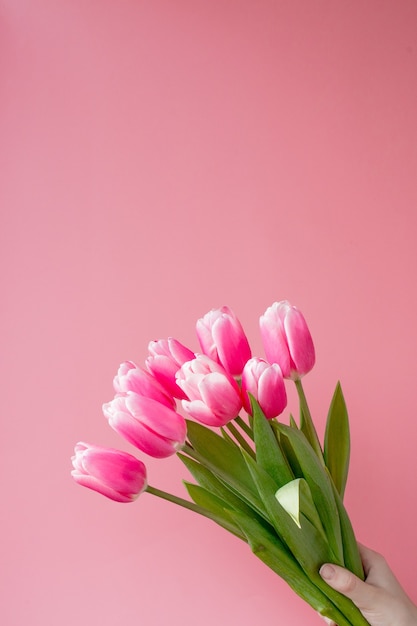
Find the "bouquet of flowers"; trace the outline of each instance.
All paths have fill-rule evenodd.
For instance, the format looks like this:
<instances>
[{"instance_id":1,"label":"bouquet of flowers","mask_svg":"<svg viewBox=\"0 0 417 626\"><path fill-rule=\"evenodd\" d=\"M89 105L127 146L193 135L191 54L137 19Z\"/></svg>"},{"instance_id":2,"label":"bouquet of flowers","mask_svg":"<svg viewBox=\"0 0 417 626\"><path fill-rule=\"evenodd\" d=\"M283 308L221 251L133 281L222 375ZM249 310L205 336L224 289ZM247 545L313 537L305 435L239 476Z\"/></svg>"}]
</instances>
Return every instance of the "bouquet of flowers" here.
<instances>
[{"instance_id":1,"label":"bouquet of flowers","mask_svg":"<svg viewBox=\"0 0 417 626\"><path fill-rule=\"evenodd\" d=\"M348 471L350 447L348 415L340 384L336 386L327 417L324 445L320 444L302 385L302 379L315 365L315 353L312 338L302 312L285 301L273 303L260 318L260 330L267 360L252 356L248 340L236 315L226 306L209 312L196 323L201 352L196 354L173 338L149 342L149 355L143 368L130 361L122 363L114 380L115 398L102 406L111 427L142 452L159 459L176 454L193 479L184 481L190 499L184 499L149 485L144 463L129 453L79 442L75 447L72 475L76 482L119 502L131 502L144 492L160 497L209 518L248 544L253 553L290 585L295 592L323 616L342 626L365 626L369 624L351 601L328 586L319 575L319 567L327 561L347 567L363 580L364 575L356 541L343 501ZM287 425L278 419L287 405L285 380L294 381L299 397L299 420L290 415ZM177 412L177 402L181 402L183 413Z\"/></svg>"}]
</instances>

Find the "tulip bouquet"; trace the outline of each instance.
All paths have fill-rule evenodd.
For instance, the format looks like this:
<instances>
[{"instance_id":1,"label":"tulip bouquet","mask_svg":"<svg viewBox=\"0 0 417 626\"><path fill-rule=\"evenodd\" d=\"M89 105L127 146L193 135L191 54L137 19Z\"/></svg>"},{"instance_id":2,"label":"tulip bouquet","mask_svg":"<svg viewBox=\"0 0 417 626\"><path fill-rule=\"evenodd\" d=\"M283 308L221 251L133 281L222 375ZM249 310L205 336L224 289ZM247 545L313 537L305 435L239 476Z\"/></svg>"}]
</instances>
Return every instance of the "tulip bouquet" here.
<instances>
[{"instance_id":1,"label":"tulip bouquet","mask_svg":"<svg viewBox=\"0 0 417 626\"><path fill-rule=\"evenodd\" d=\"M192 478L184 482L190 499L184 499L149 485L144 463L128 453L83 443L76 444L72 475L76 482L119 502L132 502L144 491L207 517L248 544L254 554L289 584L295 592L323 616L342 626L365 626L369 624L351 601L328 586L319 575L319 567L326 562L332 562L348 568L363 579L363 571L356 540L343 501L349 462L349 428L347 411L340 384L336 385L327 418L324 445L319 441L302 385L302 377L311 370L315 362L313 341L302 313L286 301L273 303L260 318L260 328L266 359L252 357L249 344L239 320L228 307L210 311L196 325L201 352L196 354L173 338L151 342L144 368L129 361L122 363L114 380L115 398L102 406L111 427L142 452L158 459L177 454ZM299 396L299 420L290 415L287 425L278 419L287 405L285 379L293 381ZM182 412L177 412L177 402L181 402Z\"/></svg>"}]
</instances>

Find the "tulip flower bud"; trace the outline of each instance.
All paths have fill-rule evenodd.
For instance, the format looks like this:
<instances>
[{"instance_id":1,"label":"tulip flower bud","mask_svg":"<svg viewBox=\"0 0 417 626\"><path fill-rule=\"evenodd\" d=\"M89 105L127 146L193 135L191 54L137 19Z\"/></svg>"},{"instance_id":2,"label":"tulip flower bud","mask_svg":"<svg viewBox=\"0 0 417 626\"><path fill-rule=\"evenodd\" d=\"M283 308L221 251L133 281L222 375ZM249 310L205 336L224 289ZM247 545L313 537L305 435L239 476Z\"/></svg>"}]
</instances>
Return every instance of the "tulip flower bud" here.
<instances>
[{"instance_id":1,"label":"tulip flower bud","mask_svg":"<svg viewBox=\"0 0 417 626\"><path fill-rule=\"evenodd\" d=\"M184 409L191 417L204 424L211 426L222 426L237 416L242 406L239 388L233 377L229 375L223 367L205 355L199 355L193 360L185 363L177 373L177 383L189 398L189 400L183 400L182 405Z\"/></svg>"},{"instance_id":2,"label":"tulip flower bud","mask_svg":"<svg viewBox=\"0 0 417 626\"><path fill-rule=\"evenodd\" d=\"M181 399L186 399L186 396L177 384L175 376L179 368L186 362L195 358L195 354L190 350L174 338L169 338L150 342L148 348L150 355L146 360L146 365L148 369L155 378L172 396Z\"/></svg>"},{"instance_id":3,"label":"tulip flower bud","mask_svg":"<svg viewBox=\"0 0 417 626\"><path fill-rule=\"evenodd\" d=\"M176 405L175 401L170 393L158 381L154 376L131 361L125 361L119 367L117 375L113 378L113 384L114 388L117 393L124 393L131 391L139 395L149 397L169 407L175 409Z\"/></svg>"},{"instance_id":4,"label":"tulip flower bud","mask_svg":"<svg viewBox=\"0 0 417 626\"><path fill-rule=\"evenodd\" d=\"M134 392L129 391L124 394L119 394L110 402L103 405L103 412L112 428L139 449L147 454L156 458L164 458L176 453L185 444L186 430L186 423L183 417L171 408L149 397L141 396Z\"/></svg>"},{"instance_id":5,"label":"tulip flower bud","mask_svg":"<svg viewBox=\"0 0 417 626\"><path fill-rule=\"evenodd\" d=\"M312 338L303 315L296 307L292 306L285 300L271 305L260 318L260 329L267 360L271 363L278 363L281 368L284 378L299 379L313 368L315 361L315 352Z\"/></svg>"},{"instance_id":6,"label":"tulip flower bud","mask_svg":"<svg viewBox=\"0 0 417 626\"><path fill-rule=\"evenodd\" d=\"M126 503L134 500L147 488L146 471L145 465L133 456L125 452L110 448L105 448L80 442L75 445L75 454L72 458L73 469L71 473L75 481L79 484L96 491L113 500Z\"/></svg>"},{"instance_id":7,"label":"tulip flower bud","mask_svg":"<svg viewBox=\"0 0 417 626\"><path fill-rule=\"evenodd\" d=\"M214 309L197 321L196 330L202 351L213 360L220 364L225 368L227 372L233 376L240 376L246 362L251 356L251 351L247 338L239 321L231 309L227 305L219 309Z\"/></svg>"},{"instance_id":8,"label":"tulip flower bud","mask_svg":"<svg viewBox=\"0 0 417 626\"><path fill-rule=\"evenodd\" d=\"M284 381L280 367L276 363L271 365L264 360L259 358L252 358L246 364L242 374L242 397L245 410L249 413L252 413L251 403L248 394L249 392L257 400L265 416L270 419L280 415L285 408L287 403L287 396Z\"/></svg>"}]
</instances>

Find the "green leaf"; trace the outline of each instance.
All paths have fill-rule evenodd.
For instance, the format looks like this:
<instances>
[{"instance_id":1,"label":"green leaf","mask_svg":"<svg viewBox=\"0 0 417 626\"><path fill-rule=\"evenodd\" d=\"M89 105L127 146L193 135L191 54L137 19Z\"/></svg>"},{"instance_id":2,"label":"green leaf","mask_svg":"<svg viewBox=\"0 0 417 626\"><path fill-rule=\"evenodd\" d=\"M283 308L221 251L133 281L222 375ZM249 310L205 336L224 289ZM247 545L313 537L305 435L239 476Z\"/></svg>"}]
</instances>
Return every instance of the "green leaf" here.
<instances>
[{"instance_id":1,"label":"green leaf","mask_svg":"<svg viewBox=\"0 0 417 626\"><path fill-rule=\"evenodd\" d=\"M292 518L275 497L276 487L272 478L244 452L242 452L269 516L270 521L281 540L288 547L303 569L310 575L317 572L322 563L336 560L326 540L304 515L300 517L301 524L299 528Z\"/></svg>"},{"instance_id":2,"label":"green leaf","mask_svg":"<svg viewBox=\"0 0 417 626\"><path fill-rule=\"evenodd\" d=\"M298 429L298 426L292 414L290 414L289 418L290 422L290 426L293 428Z\"/></svg>"},{"instance_id":3,"label":"green leaf","mask_svg":"<svg viewBox=\"0 0 417 626\"><path fill-rule=\"evenodd\" d=\"M236 494L266 519L268 519L264 506L258 494L251 475L243 458L239 447L231 443L201 424L187 420L187 435L193 449L184 446L183 451L203 465L232 490Z\"/></svg>"},{"instance_id":4,"label":"green leaf","mask_svg":"<svg viewBox=\"0 0 417 626\"><path fill-rule=\"evenodd\" d=\"M281 440L291 464L297 463L296 473L297 477L303 477L309 485L314 502L318 512L331 548L338 561L343 563L343 548L338 510L334 496L332 482L325 468L302 432L280 423L278 427L281 433ZM288 442L284 445L285 438Z\"/></svg>"},{"instance_id":5,"label":"green leaf","mask_svg":"<svg viewBox=\"0 0 417 626\"><path fill-rule=\"evenodd\" d=\"M333 396L327 418L324 445L324 458L335 485L342 499L343 499L348 473L350 453L350 443L349 420L346 405L340 383L338 382Z\"/></svg>"},{"instance_id":6,"label":"green leaf","mask_svg":"<svg viewBox=\"0 0 417 626\"><path fill-rule=\"evenodd\" d=\"M232 491L207 468L196 461L178 452L177 455L187 468L196 481L208 491L222 499L227 504L229 508L240 511L245 514L257 518L261 524L267 524L263 518L259 517L255 511L248 504Z\"/></svg>"},{"instance_id":7,"label":"green leaf","mask_svg":"<svg viewBox=\"0 0 417 626\"><path fill-rule=\"evenodd\" d=\"M224 528L242 540L246 540L245 536L230 516L228 508L225 502L202 487L185 481L183 481L186 488L190 496L195 503L211 512L211 519Z\"/></svg>"},{"instance_id":8,"label":"green leaf","mask_svg":"<svg viewBox=\"0 0 417 626\"><path fill-rule=\"evenodd\" d=\"M301 379L294 380L299 397L300 405L300 429L304 434L320 461L324 464L323 454L316 430L312 418L308 405Z\"/></svg>"},{"instance_id":9,"label":"green leaf","mask_svg":"<svg viewBox=\"0 0 417 626\"><path fill-rule=\"evenodd\" d=\"M327 617L342 626L351 626L351 622L347 621L323 592L319 590L302 569L296 560L277 536L260 526L252 519L238 512L232 512L231 516L242 530L253 553L278 575L305 601L323 616Z\"/></svg>"},{"instance_id":10,"label":"green leaf","mask_svg":"<svg viewBox=\"0 0 417 626\"><path fill-rule=\"evenodd\" d=\"M271 425L276 433L276 435L279 439L281 447L289 465L295 478L303 478L303 472L297 457L289 440L288 437L283 436L281 428L282 424L276 422ZM289 428L293 428L290 425ZM298 431L298 429L293 429Z\"/></svg>"},{"instance_id":11,"label":"green leaf","mask_svg":"<svg viewBox=\"0 0 417 626\"><path fill-rule=\"evenodd\" d=\"M309 578L331 601L347 619L342 622L338 617L338 624L361 626L370 626L355 605L350 600L327 585L318 573L320 566L326 562L333 562L340 565L341 561L333 553L329 545L325 540L323 536L303 514L300 515L301 529L296 525L293 520L275 498L273 490L274 483L270 476L261 468L257 465L249 455L241 451L247 463L269 515L272 524L282 542L291 552ZM320 463L313 450L312 451L316 462Z\"/></svg>"},{"instance_id":12,"label":"green leaf","mask_svg":"<svg viewBox=\"0 0 417 626\"><path fill-rule=\"evenodd\" d=\"M277 488L291 481L294 477L270 424L261 409L258 402L250 395L252 405L254 438L256 450L256 461L271 477L275 481Z\"/></svg>"},{"instance_id":13,"label":"green leaf","mask_svg":"<svg viewBox=\"0 0 417 626\"><path fill-rule=\"evenodd\" d=\"M352 571L355 575L364 580L364 573L361 559L353 528L341 497L333 483L332 482L335 499L339 514L341 529L344 554L344 558L345 566Z\"/></svg>"},{"instance_id":14,"label":"green leaf","mask_svg":"<svg viewBox=\"0 0 417 626\"><path fill-rule=\"evenodd\" d=\"M221 427L220 430L222 435L225 440L234 445L236 445L235 441L233 440L223 427Z\"/></svg>"}]
</instances>

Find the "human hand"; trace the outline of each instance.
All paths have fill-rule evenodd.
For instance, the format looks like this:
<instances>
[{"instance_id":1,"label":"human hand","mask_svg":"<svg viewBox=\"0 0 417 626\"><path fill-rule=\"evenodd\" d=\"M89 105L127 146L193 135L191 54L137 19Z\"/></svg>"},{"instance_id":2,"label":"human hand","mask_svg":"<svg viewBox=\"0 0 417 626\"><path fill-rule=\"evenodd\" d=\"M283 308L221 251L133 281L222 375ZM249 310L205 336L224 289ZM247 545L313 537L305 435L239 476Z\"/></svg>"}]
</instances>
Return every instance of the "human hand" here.
<instances>
[{"instance_id":1,"label":"human hand","mask_svg":"<svg viewBox=\"0 0 417 626\"><path fill-rule=\"evenodd\" d=\"M325 582L334 589L351 599L368 621L371 626L417 626L417 608L406 594L391 570L383 556L359 544L360 553L365 573L365 581L361 580L349 571L334 564L324 564L320 570L320 574ZM337 626L332 622L326 620L330 625Z\"/></svg>"}]
</instances>

